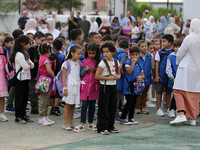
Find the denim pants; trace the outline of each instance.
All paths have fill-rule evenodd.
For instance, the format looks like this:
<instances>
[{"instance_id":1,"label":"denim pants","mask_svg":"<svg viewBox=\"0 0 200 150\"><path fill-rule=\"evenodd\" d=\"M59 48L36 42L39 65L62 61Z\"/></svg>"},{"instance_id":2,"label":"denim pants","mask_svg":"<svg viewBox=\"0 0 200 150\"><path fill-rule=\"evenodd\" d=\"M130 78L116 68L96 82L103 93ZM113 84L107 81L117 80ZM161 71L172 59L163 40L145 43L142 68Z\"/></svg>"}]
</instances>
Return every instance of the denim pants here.
<instances>
[{"instance_id":1,"label":"denim pants","mask_svg":"<svg viewBox=\"0 0 200 150\"><path fill-rule=\"evenodd\" d=\"M93 123L94 114L95 112L95 108L96 100L82 100L81 115L81 121L80 122L85 124L86 123L86 119L87 109L88 111L88 121L89 123ZM89 106L89 111L88 109Z\"/></svg>"}]
</instances>

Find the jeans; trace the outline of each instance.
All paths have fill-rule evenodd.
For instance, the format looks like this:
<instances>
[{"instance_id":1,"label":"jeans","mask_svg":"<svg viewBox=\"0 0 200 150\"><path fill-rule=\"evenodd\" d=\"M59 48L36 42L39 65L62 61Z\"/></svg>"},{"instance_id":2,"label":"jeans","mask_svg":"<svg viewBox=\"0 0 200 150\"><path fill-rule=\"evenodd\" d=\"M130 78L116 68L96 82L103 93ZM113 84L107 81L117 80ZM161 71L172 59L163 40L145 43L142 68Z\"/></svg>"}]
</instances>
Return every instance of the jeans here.
<instances>
[{"instance_id":1,"label":"jeans","mask_svg":"<svg viewBox=\"0 0 200 150\"><path fill-rule=\"evenodd\" d=\"M88 107L89 107L88 114L88 121L89 123L93 123L94 114L95 112L95 108L96 100L82 100L81 115L81 121L80 122L85 124L86 122L86 116Z\"/></svg>"},{"instance_id":2,"label":"jeans","mask_svg":"<svg viewBox=\"0 0 200 150\"><path fill-rule=\"evenodd\" d=\"M132 44L136 43L138 40L136 37L135 39L131 39Z\"/></svg>"}]
</instances>

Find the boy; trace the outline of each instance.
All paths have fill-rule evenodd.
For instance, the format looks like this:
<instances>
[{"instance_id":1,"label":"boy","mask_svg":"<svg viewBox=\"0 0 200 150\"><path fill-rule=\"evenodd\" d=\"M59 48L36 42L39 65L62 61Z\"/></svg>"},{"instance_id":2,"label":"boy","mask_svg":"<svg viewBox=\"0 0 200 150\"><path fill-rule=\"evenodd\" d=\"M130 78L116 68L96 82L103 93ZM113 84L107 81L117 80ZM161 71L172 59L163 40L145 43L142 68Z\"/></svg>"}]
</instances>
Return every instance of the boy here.
<instances>
[{"instance_id":1,"label":"boy","mask_svg":"<svg viewBox=\"0 0 200 150\"><path fill-rule=\"evenodd\" d=\"M127 61L126 61L122 67L124 72L124 76L123 89L123 95L125 95L127 101L122 112L120 123L124 125L134 124L138 124L138 122L134 120L134 116L135 106L138 95L134 94L133 95L133 90L132 92L129 84L130 82L135 80L139 82L143 80L144 79L144 75L142 72L142 68L138 62L138 60L140 56L140 49L136 46L129 48L130 52L130 55L129 53L130 59ZM128 114L128 120L126 119L127 117Z\"/></svg>"},{"instance_id":2,"label":"boy","mask_svg":"<svg viewBox=\"0 0 200 150\"><path fill-rule=\"evenodd\" d=\"M39 31L35 33L34 38L35 42L33 46L30 47L28 53L29 51L30 58L32 62L33 62L35 67L32 70L31 68L31 73L30 90L29 96L31 103L31 114L38 114L38 96L35 92L35 85L37 81L37 75L38 71L39 59L40 55L38 51L38 47L42 44L43 41L45 41L45 35L41 32Z\"/></svg>"},{"instance_id":3,"label":"boy","mask_svg":"<svg viewBox=\"0 0 200 150\"><path fill-rule=\"evenodd\" d=\"M13 37L12 37L8 35L8 36L5 37L3 44L3 46L5 46L6 51L7 49L8 56L10 56L11 49L13 46L14 41L13 43Z\"/></svg>"},{"instance_id":4,"label":"boy","mask_svg":"<svg viewBox=\"0 0 200 150\"><path fill-rule=\"evenodd\" d=\"M52 46L53 40L53 35L50 33L46 33L45 36L46 37L45 40L48 44Z\"/></svg>"},{"instance_id":5,"label":"boy","mask_svg":"<svg viewBox=\"0 0 200 150\"><path fill-rule=\"evenodd\" d=\"M168 87L168 80L169 80L167 76L166 71L167 58L174 50L172 47L174 40L173 36L169 34L167 34L162 37L162 46L163 48L159 50L156 54L155 61L156 59L156 76L155 80L157 84L156 91L157 106L157 110L156 115L160 117L165 115L161 108L162 94L165 90L166 92L166 107L167 111L170 107L170 103L171 95L172 90Z\"/></svg>"},{"instance_id":6,"label":"boy","mask_svg":"<svg viewBox=\"0 0 200 150\"><path fill-rule=\"evenodd\" d=\"M100 41L99 34L96 32L91 32L89 35L89 40L90 42L94 42L98 45L100 45Z\"/></svg>"},{"instance_id":7,"label":"boy","mask_svg":"<svg viewBox=\"0 0 200 150\"><path fill-rule=\"evenodd\" d=\"M136 107L136 113L139 114L143 113L145 114L149 114L149 112L146 108L147 96L148 90L151 85L153 82L152 77L152 73L154 77L154 72L155 66L153 57L151 53L147 51L147 44L144 40L140 40L142 41L139 41L138 46L141 52L141 54L138 60L139 64L141 65L144 72L145 78L145 89L142 93L142 95L137 98Z\"/></svg>"},{"instance_id":8,"label":"boy","mask_svg":"<svg viewBox=\"0 0 200 150\"><path fill-rule=\"evenodd\" d=\"M176 52L173 52L168 56L166 70L167 76L168 76L170 80L168 80L168 87L172 89L176 74L178 66L177 67L176 60L176 55L182 43L182 40L180 39L176 40L175 41L173 44L173 47L175 51ZM175 117L176 105L175 99L173 95L171 102L170 110L168 115L169 117L173 118Z\"/></svg>"}]
</instances>

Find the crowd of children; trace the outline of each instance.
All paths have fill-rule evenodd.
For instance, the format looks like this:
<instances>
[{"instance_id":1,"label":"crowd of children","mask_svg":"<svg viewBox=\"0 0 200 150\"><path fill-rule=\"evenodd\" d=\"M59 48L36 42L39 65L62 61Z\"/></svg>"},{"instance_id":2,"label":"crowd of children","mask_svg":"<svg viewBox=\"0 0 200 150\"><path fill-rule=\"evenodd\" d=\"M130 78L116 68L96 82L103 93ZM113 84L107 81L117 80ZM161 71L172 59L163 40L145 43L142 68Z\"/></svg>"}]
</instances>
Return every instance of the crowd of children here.
<instances>
[{"instance_id":1,"label":"crowd of children","mask_svg":"<svg viewBox=\"0 0 200 150\"><path fill-rule=\"evenodd\" d=\"M71 41L65 51L65 39L61 36L54 39L52 34L48 33L44 34L40 31L36 32L33 38L34 44L30 45L31 42L28 36L23 35L23 31L17 28L13 33L13 38L9 35L5 37L0 35L0 121L9 121L4 113L5 97L9 97L5 110L15 112L15 122L21 124L25 124L33 121L26 113L28 98L31 103L31 114L38 114L38 125L48 126L54 123L48 116L48 106L51 105L51 109L50 114L61 116L59 105L61 101L65 102L64 111L64 124L63 128L68 131L80 132L85 130L86 119L88 115L88 129L106 135L110 133L119 133L118 129L115 128L114 124L119 121L123 125L139 124L134 118L135 110L137 114L150 114L145 105L152 100L156 100L157 104L156 116L163 116L167 113L169 117L175 118L177 115L175 98L172 93L177 70L176 57L178 50L182 43L182 40L178 39L174 41L174 37L169 34L164 35L161 39L154 39L149 42L141 40L137 43L130 43L130 40L124 36L119 36L115 44L109 34L102 37L96 32L91 32L89 36L89 43L82 43L84 35L82 29L73 29L71 32ZM76 110L74 105L81 104L80 125L74 126L73 120ZM15 74L9 79L9 70L8 63L14 68ZM98 104L97 126L93 124L95 113L95 109ZM165 113L161 107L162 103L162 99L166 102ZM121 116L119 112L123 103L124 105ZM15 100L14 106L12 101ZM11 84L11 80L15 82ZM174 125L174 122L169 123Z\"/></svg>"}]
</instances>

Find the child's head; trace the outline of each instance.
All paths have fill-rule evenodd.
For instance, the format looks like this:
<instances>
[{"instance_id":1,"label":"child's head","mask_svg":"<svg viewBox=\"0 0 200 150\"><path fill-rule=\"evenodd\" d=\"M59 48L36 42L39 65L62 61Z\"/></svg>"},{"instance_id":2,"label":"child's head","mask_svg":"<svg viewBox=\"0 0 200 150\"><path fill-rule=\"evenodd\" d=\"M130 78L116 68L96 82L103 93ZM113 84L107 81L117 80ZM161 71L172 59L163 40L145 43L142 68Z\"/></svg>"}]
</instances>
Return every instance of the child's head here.
<instances>
[{"instance_id":1,"label":"child's head","mask_svg":"<svg viewBox=\"0 0 200 150\"><path fill-rule=\"evenodd\" d=\"M138 61L138 59L140 56L140 50L138 46L133 46L129 49L130 53L129 55L131 59L136 58Z\"/></svg>"},{"instance_id":2,"label":"child's head","mask_svg":"<svg viewBox=\"0 0 200 150\"><path fill-rule=\"evenodd\" d=\"M81 45L82 43L84 34L82 30L80 29L74 29L70 31L71 40L75 41L77 44Z\"/></svg>"},{"instance_id":3,"label":"child's head","mask_svg":"<svg viewBox=\"0 0 200 150\"><path fill-rule=\"evenodd\" d=\"M107 41L113 41L112 37L110 35L106 35L104 36L103 36L101 40L101 44L102 44Z\"/></svg>"},{"instance_id":4,"label":"child's head","mask_svg":"<svg viewBox=\"0 0 200 150\"><path fill-rule=\"evenodd\" d=\"M155 52L154 51L154 44L151 42L147 42L147 46L148 46L147 50L151 53Z\"/></svg>"},{"instance_id":5,"label":"child's head","mask_svg":"<svg viewBox=\"0 0 200 150\"><path fill-rule=\"evenodd\" d=\"M82 47L76 44L71 47L70 48L68 54L66 58L66 61L68 59L72 59L74 61L79 60L82 54Z\"/></svg>"},{"instance_id":6,"label":"child's head","mask_svg":"<svg viewBox=\"0 0 200 150\"><path fill-rule=\"evenodd\" d=\"M147 50L147 43L143 40L141 40L138 42L138 46L142 54L146 54Z\"/></svg>"},{"instance_id":7,"label":"child's head","mask_svg":"<svg viewBox=\"0 0 200 150\"><path fill-rule=\"evenodd\" d=\"M173 44L173 49L174 47L175 53L176 53L180 47L182 43L182 39L179 39L175 40Z\"/></svg>"},{"instance_id":8,"label":"child's head","mask_svg":"<svg viewBox=\"0 0 200 150\"><path fill-rule=\"evenodd\" d=\"M101 57L100 59L99 44L98 46L95 42L91 42L87 45L85 53L85 58L89 57L91 60L94 60L95 58L96 62L96 67L100 61Z\"/></svg>"},{"instance_id":9,"label":"child's head","mask_svg":"<svg viewBox=\"0 0 200 150\"><path fill-rule=\"evenodd\" d=\"M161 43L160 39L154 39L153 42L154 46L154 50L157 51L161 48Z\"/></svg>"},{"instance_id":10,"label":"child's head","mask_svg":"<svg viewBox=\"0 0 200 150\"><path fill-rule=\"evenodd\" d=\"M5 37L3 44L3 46L7 47L9 50L13 45L13 37L12 37L8 35L8 36Z\"/></svg>"},{"instance_id":11,"label":"child's head","mask_svg":"<svg viewBox=\"0 0 200 150\"><path fill-rule=\"evenodd\" d=\"M118 47L119 49L119 44L121 40L125 40L129 42L131 41L126 37L124 36L119 36L116 42L117 49Z\"/></svg>"},{"instance_id":12,"label":"child's head","mask_svg":"<svg viewBox=\"0 0 200 150\"><path fill-rule=\"evenodd\" d=\"M44 42L46 43L43 43L38 47L39 51L40 54L43 55L47 55L49 58L51 55L51 47L48 43Z\"/></svg>"},{"instance_id":13,"label":"child's head","mask_svg":"<svg viewBox=\"0 0 200 150\"><path fill-rule=\"evenodd\" d=\"M32 33L28 33L27 35L30 39L30 45L32 45L34 40L33 41L34 35Z\"/></svg>"},{"instance_id":14,"label":"child's head","mask_svg":"<svg viewBox=\"0 0 200 150\"><path fill-rule=\"evenodd\" d=\"M36 32L34 36L35 44L35 45L39 45L43 43L45 40L45 36L42 32L38 31L39 32Z\"/></svg>"},{"instance_id":15,"label":"child's head","mask_svg":"<svg viewBox=\"0 0 200 150\"><path fill-rule=\"evenodd\" d=\"M174 41L174 37L172 35L168 34L167 34L163 36L162 39L162 47L166 49L171 49L172 46Z\"/></svg>"},{"instance_id":16,"label":"child's head","mask_svg":"<svg viewBox=\"0 0 200 150\"><path fill-rule=\"evenodd\" d=\"M61 38L56 38L53 42L53 49L55 52L59 52L62 48L63 44L62 40L59 39Z\"/></svg>"},{"instance_id":17,"label":"child's head","mask_svg":"<svg viewBox=\"0 0 200 150\"><path fill-rule=\"evenodd\" d=\"M46 43L50 44L51 46L53 42L53 35L50 33L46 33L45 35L45 39Z\"/></svg>"},{"instance_id":18,"label":"child's head","mask_svg":"<svg viewBox=\"0 0 200 150\"><path fill-rule=\"evenodd\" d=\"M105 42L105 43L101 45L100 50L103 54L104 57L108 60L110 60L112 58L116 51L116 48L114 42L110 41L109 41Z\"/></svg>"},{"instance_id":19,"label":"child's head","mask_svg":"<svg viewBox=\"0 0 200 150\"><path fill-rule=\"evenodd\" d=\"M99 45L100 44L100 40L99 35L97 32L91 32L89 35L89 40L90 42L94 42Z\"/></svg>"},{"instance_id":20,"label":"child's head","mask_svg":"<svg viewBox=\"0 0 200 150\"><path fill-rule=\"evenodd\" d=\"M12 36L14 37L14 40L18 38L19 36L24 34L22 30L20 29L16 29L12 32Z\"/></svg>"},{"instance_id":21,"label":"child's head","mask_svg":"<svg viewBox=\"0 0 200 150\"><path fill-rule=\"evenodd\" d=\"M182 34L181 37L182 40L184 40L186 36L185 34Z\"/></svg>"},{"instance_id":22,"label":"child's head","mask_svg":"<svg viewBox=\"0 0 200 150\"><path fill-rule=\"evenodd\" d=\"M129 42L126 40L121 40L118 45L118 47L124 50L125 51L127 51L129 48Z\"/></svg>"}]
</instances>

